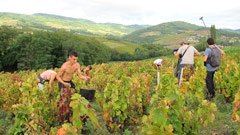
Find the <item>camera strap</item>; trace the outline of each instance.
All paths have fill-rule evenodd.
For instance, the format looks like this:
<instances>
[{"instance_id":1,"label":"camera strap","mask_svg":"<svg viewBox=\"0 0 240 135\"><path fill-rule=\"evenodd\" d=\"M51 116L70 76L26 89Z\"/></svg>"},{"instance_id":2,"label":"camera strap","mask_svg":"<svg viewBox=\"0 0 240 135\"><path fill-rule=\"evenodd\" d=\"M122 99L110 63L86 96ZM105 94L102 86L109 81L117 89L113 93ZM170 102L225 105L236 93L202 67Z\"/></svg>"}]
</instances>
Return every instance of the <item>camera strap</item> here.
<instances>
[{"instance_id":1,"label":"camera strap","mask_svg":"<svg viewBox=\"0 0 240 135\"><path fill-rule=\"evenodd\" d=\"M186 50L185 50L182 56L183 57L190 46L189 44Z\"/></svg>"}]
</instances>

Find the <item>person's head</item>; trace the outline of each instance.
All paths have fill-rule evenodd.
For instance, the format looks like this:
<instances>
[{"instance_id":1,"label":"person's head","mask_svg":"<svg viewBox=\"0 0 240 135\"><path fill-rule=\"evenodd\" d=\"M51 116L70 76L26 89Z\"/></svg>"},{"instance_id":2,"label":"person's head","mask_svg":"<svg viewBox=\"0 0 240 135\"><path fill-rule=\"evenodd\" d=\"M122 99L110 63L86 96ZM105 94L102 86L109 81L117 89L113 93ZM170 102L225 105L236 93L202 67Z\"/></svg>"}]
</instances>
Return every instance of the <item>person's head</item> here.
<instances>
[{"instance_id":1,"label":"person's head","mask_svg":"<svg viewBox=\"0 0 240 135\"><path fill-rule=\"evenodd\" d=\"M88 69L91 70L92 70L92 66L88 66Z\"/></svg>"},{"instance_id":2,"label":"person's head","mask_svg":"<svg viewBox=\"0 0 240 135\"><path fill-rule=\"evenodd\" d=\"M189 44L187 43L183 41L183 42L180 43L181 46Z\"/></svg>"},{"instance_id":3,"label":"person's head","mask_svg":"<svg viewBox=\"0 0 240 135\"><path fill-rule=\"evenodd\" d=\"M68 56L68 60L73 64L75 64L76 63L78 58L78 54L76 52L72 51L73 52L69 52Z\"/></svg>"},{"instance_id":4,"label":"person's head","mask_svg":"<svg viewBox=\"0 0 240 135\"><path fill-rule=\"evenodd\" d=\"M92 70L92 66L87 66L89 67L85 68L86 73L87 72L91 70Z\"/></svg>"},{"instance_id":5,"label":"person's head","mask_svg":"<svg viewBox=\"0 0 240 135\"><path fill-rule=\"evenodd\" d=\"M207 41L208 45L214 45L215 43L213 38L208 38Z\"/></svg>"}]
</instances>

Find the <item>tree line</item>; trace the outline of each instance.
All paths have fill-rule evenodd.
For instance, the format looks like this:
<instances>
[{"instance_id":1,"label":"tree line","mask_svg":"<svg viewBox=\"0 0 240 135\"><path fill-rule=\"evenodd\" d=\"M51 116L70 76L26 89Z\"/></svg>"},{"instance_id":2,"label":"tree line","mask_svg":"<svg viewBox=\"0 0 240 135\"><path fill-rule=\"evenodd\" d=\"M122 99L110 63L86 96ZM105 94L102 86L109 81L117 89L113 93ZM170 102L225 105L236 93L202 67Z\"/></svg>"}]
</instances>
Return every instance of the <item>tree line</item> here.
<instances>
[{"instance_id":1,"label":"tree line","mask_svg":"<svg viewBox=\"0 0 240 135\"><path fill-rule=\"evenodd\" d=\"M112 55L111 59L114 61L126 61L141 60L145 59L150 58L161 56L165 56L171 54L172 51L169 49L168 49L156 44L144 44L140 47L136 48L134 52L134 54L130 54L125 52L126 53L120 53L116 50L112 50Z\"/></svg>"},{"instance_id":2,"label":"tree line","mask_svg":"<svg viewBox=\"0 0 240 135\"><path fill-rule=\"evenodd\" d=\"M32 70L45 69L59 67L66 61L67 56L68 52L72 51L76 51L78 54L78 62L82 65L89 65L94 64L105 63L111 61L115 61L138 60L170 54L171 50L161 47L157 45L146 44L136 49L134 54L125 53L121 53L106 46L102 43L97 40L93 37L74 34L70 32L62 31L58 31L54 32L29 29L18 29L5 26L0 26L0 71Z\"/></svg>"},{"instance_id":3,"label":"tree line","mask_svg":"<svg viewBox=\"0 0 240 135\"><path fill-rule=\"evenodd\" d=\"M77 52L79 56L78 63L85 65L107 62L111 59L111 53L110 49L102 44L98 41L86 36L80 36L69 32L61 31L54 32L33 30L25 30L10 28L3 25L0 29L0 51L1 49L0 58L0 69L5 71L10 70L35 70L45 68L51 68L60 67L66 60L68 52L73 50Z\"/></svg>"}]
</instances>

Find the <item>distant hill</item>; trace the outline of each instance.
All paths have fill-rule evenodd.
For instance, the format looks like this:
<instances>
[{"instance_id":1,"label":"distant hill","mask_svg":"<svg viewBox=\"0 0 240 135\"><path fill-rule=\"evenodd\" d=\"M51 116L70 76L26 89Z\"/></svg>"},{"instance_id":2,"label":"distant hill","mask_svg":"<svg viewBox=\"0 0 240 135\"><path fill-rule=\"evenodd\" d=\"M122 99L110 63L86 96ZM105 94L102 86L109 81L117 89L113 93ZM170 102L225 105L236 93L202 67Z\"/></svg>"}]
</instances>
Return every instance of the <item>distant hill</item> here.
<instances>
[{"instance_id":1,"label":"distant hill","mask_svg":"<svg viewBox=\"0 0 240 135\"><path fill-rule=\"evenodd\" d=\"M207 33L205 28L203 27L188 23L180 21L176 21L174 22L170 22L164 23L154 26L138 30L135 31L123 37L124 40L136 43L142 44L147 43L151 43L158 44L164 46L173 46L180 45L178 44L183 41L190 42L188 43L195 45L193 44L199 43L200 39L207 38ZM222 30L217 30L217 40L218 38L220 43L224 43L220 40L226 40L230 42L230 40L235 39L234 42L238 41L239 43L240 34L235 33Z\"/></svg>"},{"instance_id":2,"label":"distant hill","mask_svg":"<svg viewBox=\"0 0 240 135\"><path fill-rule=\"evenodd\" d=\"M206 39L208 34L204 27L199 26L185 22L179 21L163 23L158 25L153 26L147 25L126 25L111 23L96 23L92 21L85 19L80 19L55 15L39 13L33 15L29 15L10 13L0 13L0 25L6 25L21 29L26 28L41 30L46 30L55 31L62 30L67 31L78 34L84 35L88 35L97 37L100 36L110 38L111 42L103 40L104 44L112 48L120 50L124 52L133 52L132 48L136 48L137 44L151 43L169 47L176 46L178 47L180 42L184 41L188 42L193 45L198 44L201 39ZM231 45L240 44L240 34L238 33L240 30L225 30L217 30L217 43L223 45ZM124 40L128 42L121 41L119 40ZM129 41L134 43L136 44L129 43Z\"/></svg>"},{"instance_id":3,"label":"distant hill","mask_svg":"<svg viewBox=\"0 0 240 135\"><path fill-rule=\"evenodd\" d=\"M96 41L97 40L103 44L121 53L125 53L134 54L135 49L138 48L142 48L142 46L134 43L123 41L118 39L104 38L99 37L95 37Z\"/></svg>"},{"instance_id":4,"label":"distant hill","mask_svg":"<svg viewBox=\"0 0 240 135\"><path fill-rule=\"evenodd\" d=\"M149 25L127 25L108 23L96 23L92 21L84 19L80 19L74 18L55 15L39 13L31 15L18 14L12 13L0 12L0 25L6 25L15 27L20 28L29 28L45 30L50 30L54 31L59 30L64 30L79 34L105 36L122 36L130 33L136 30L144 28L149 27Z\"/></svg>"},{"instance_id":5,"label":"distant hill","mask_svg":"<svg viewBox=\"0 0 240 135\"><path fill-rule=\"evenodd\" d=\"M233 32L240 33L240 29L232 30L234 29L230 29L224 28L226 29L221 29L226 31Z\"/></svg>"}]
</instances>

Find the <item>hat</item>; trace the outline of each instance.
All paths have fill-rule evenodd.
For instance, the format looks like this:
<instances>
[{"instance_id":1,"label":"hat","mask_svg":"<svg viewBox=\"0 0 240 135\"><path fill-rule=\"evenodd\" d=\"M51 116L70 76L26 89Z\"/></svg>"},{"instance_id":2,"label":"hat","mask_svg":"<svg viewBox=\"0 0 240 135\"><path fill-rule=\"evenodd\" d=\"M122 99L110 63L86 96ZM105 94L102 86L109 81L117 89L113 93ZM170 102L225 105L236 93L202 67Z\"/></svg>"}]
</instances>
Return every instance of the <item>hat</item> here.
<instances>
[{"instance_id":1,"label":"hat","mask_svg":"<svg viewBox=\"0 0 240 135\"><path fill-rule=\"evenodd\" d=\"M183 41L183 42L180 43L180 45L187 44L189 43L187 43Z\"/></svg>"}]
</instances>

